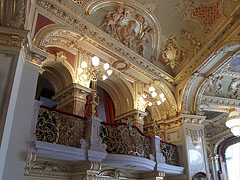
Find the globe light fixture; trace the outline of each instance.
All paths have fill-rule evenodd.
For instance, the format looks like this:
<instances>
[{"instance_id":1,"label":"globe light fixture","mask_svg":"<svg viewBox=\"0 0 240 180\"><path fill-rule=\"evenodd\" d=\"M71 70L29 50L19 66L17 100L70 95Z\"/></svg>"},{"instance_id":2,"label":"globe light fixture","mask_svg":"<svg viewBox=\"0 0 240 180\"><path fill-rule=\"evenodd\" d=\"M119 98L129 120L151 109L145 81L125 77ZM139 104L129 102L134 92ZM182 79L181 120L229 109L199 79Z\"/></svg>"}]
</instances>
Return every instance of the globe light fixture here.
<instances>
[{"instance_id":1,"label":"globe light fixture","mask_svg":"<svg viewBox=\"0 0 240 180\"><path fill-rule=\"evenodd\" d=\"M157 126L157 122L158 123L155 116L154 115L154 106L158 105L158 106L162 104L166 99L164 94L163 93L159 94L159 97L156 91L155 87L151 86L149 88L149 92L143 93L141 97L139 97L139 101L143 104L141 105L145 105L147 101L147 106L150 106L151 108L153 120L154 132L155 137L157 133L158 124Z\"/></svg>"},{"instance_id":2,"label":"globe light fixture","mask_svg":"<svg viewBox=\"0 0 240 180\"><path fill-rule=\"evenodd\" d=\"M154 92L155 90L155 89L152 85L149 89L150 92Z\"/></svg>"},{"instance_id":3,"label":"globe light fixture","mask_svg":"<svg viewBox=\"0 0 240 180\"><path fill-rule=\"evenodd\" d=\"M240 114L235 110L231 110L229 116L226 121L226 126L231 129L231 133L232 132L234 136L236 136L240 137Z\"/></svg>"},{"instance_id":4,"label":"globe light fixture","mask_svg":"<svg viewBox=\"0 0 240 180\"><path fill-rule=\"evenodd\" d=\"M84 70L87 66L87 62L86 61L82 61L81 66Z\"/></svg>"},{"instance_id":5,"label":"globe light fixture","mask_svg":"<svg viewBox=\"0 0 240 180\"><path fill-rule=\"evenodd\" d=\"M99 103L98 104L97 91L97 80L100 79L104 81L105 80L113 73L113 71L110 67L109 63L104 63L101 67L100 65L100 61L99 57L95 56L91 58L91 63L84 61L81 62L81 66L77 69L77 82L86 82L90 80L91 80L92 84L92 90L91 95L92 99L90 103L91 107L91 115L89 116L97 116L96 108Z\"/></svg>"},{"instance_id":6,"label":"globe light fixture","mask_svg":"<svg viewBox=\"0 0 240 180\"><path fill-rule=\"evenodd\" d=\"M93 56L95 57L92 57L92 65L96 67L99 66L100 61L98 57L97 56Z\"/></svg>"},{"instance_id":7,"label":"globe light fixture","mask_svg":"<svg viewBox=\"0 0 240 180\"><path fill-rule=\"evenodd\" d=\"M105 70L108 70L109 68L109 64L107 63L105 63L103 67L104 67Z\"/></svg>"}]
</instances>

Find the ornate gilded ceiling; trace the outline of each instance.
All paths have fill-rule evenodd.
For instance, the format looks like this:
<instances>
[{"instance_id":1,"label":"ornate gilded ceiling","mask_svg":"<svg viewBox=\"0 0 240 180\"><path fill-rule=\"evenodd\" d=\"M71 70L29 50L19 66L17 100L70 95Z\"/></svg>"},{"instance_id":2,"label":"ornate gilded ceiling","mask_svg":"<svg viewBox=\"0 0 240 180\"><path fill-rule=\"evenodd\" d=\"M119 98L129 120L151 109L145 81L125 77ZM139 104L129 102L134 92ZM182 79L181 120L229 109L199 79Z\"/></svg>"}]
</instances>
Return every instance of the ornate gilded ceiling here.
<instances>
[{"instance_id":1,"label":"ornate gilded ceiling","mask_svg":"<svg viewBox=\"0 0 240 180\"><path fill-rule=\"evenodd\" d=\"M240 2L236 0L175 0L171 1L157 0L134 0L126 1L89 1L84 3L91 7L87 9L91 17L91 22L142 56L166 71L173 76L177 74L191 61L198 56L200 52L204 49L226 24L240 4ZM136 24L134 28L135 32L130 36L133 36L133 48L123 40L120 34L121 28L123 25L127 25L130 19L136 20ZM122 7L122 14L124 16L115 21L118 23L116 29L118 34L113 34L103 26L108 19L110 13L114 13L118 7ZM151 42L147 44L147 40L142 40L146 52L143 53L138 50L142 48L135 44L145 33L147 36L151 36ZM154 31L152 33L146 34L145 32L148 27ZM163 68L164 65L167 68Z\"/></svg>"}]
</instances>

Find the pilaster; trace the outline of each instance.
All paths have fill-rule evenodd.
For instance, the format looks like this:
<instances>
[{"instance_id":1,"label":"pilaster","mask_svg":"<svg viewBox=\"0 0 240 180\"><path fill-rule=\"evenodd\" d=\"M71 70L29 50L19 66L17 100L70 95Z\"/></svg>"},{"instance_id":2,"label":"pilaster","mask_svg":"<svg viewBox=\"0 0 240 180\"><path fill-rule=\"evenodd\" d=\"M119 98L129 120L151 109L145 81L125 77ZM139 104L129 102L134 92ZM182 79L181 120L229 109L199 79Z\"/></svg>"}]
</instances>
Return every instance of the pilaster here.
<instances>
[{"instance_id":1,"label":"pilaster","mask_svg":"<svg viewBox=\"0 0 240 180\"><path fill-rule=\"evenodd\" d=\"M206 146L204 134L204 127L203 123L206 117L207 116L203 116L188 114L182 114L181 116L182 122L182 126L181 126L177 128L167 130L166 135L167 139L166 140L175 144L183 146L182 147L182 159L185 171L186 176L187 174L187 179L192 179L193 176L199 172L204 172L208 178L209 179L210 177L207 158L206 150Z\"/></svg>"},{"instance_id":2,"label":"pilaster","mask_svg":"<svg viewBox=\"0 0 240 180\"><path fill-rule=\"evenodd\" d=\"M148 113L140 110L135 110L137 109L130 111L119 116L115 118L115 121L119 123L129 123L129 122L136 126L142 131L143 131L144 119L144 118L147 114Z\"/></svg>"},{"instance_id":3,"label":"pilaster","mask_svg":"<svg viewBox=\"0 0 240 180\"><path fill-rule=\"evenodd\" d=\"M23 178L25 162L25 154L28 147L29 138L31 130L31 122L33 118L34 104L35 95L38 76L40 69L39 65L45 57L46 53L32 46L28 31L4 27L0 27L0 44L1 54L6 56L0 61L3 62L7 59L10 61L10 65L4 64L1 67L0 73L3 73L7 80L2 84L4 88L4 97L1 102L3 108L1 108L0 127L0 179L4 180L13 179L21 179ZM14 173L12 173L12 169L14 169ZM38 51L39 54L35 53Z\"/></svg>"},{"instance_id":4,"label":"pilaster","mask_svg":"<svg viewBox=\"0 0 240 180\"><path fill-rule=\"evenodd\" d=\"M57 101L57 109L77 115L84 117L85 115L85 111L86 97L91 91L92 90L81 85L74 83L73 83L54 96L53 95L53 100Z\"/></svg>"}]
</instances>

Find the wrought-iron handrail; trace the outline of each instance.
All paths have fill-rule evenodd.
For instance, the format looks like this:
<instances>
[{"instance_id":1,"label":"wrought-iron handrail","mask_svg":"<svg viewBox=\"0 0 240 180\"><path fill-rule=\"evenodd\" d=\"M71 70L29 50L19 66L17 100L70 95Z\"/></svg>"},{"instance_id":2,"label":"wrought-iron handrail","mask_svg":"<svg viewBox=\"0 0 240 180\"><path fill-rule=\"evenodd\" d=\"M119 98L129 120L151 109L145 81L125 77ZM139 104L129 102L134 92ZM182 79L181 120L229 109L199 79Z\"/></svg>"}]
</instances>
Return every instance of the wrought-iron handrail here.
<instances>
[{"instance_id":1,"label":"wrought-iron handrail","mask_svg":"<svg viewBox=\"0 0 240 180\"><path fill-rule=\"evenodd\" d=\"M179 165L179 161L178 152L177 146L173 144L167 142L161 141L160 144L161 151L163 155L165 158L165 162L170 165L177 165L175 166Z\"/></svg>"},{"instance_id":2,"label":"wrought-iron handrail","mask_svg":"<svg viewBox=\"0 0 240 180\"><path fill-rule=\"evenodd\" d=\"M82 117L68 113L64 112L51 108L46 107L42 105L39 111L36 128L36 140L41 141L68 146L80 148L80 140L85 136L86 119Z\"/></svg>"},{"instance_id":3,"label":"wrought-iron handrail","mask_svg":"<svg viewBox=\"0 0 240 180\"><path fill-rule=\"evenodd\" d=\"M137 127L129 125L124 123L112 124L102 123L99 134L101 138L103 143L107 144L107 152L113 154L119 154L130 155L147 158L150 158L151 139L150 137L143 134Z\"/></svg>"}]
</instances>

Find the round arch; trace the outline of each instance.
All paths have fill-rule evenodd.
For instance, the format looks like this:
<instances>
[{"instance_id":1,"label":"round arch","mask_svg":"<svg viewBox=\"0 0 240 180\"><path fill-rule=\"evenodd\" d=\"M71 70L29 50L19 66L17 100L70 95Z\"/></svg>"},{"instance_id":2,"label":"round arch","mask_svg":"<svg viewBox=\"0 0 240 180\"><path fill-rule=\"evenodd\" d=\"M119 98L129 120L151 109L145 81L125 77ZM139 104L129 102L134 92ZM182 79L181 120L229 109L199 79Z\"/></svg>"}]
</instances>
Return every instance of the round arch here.
<instances>
[{"instance_id":1,"label":"round arch","mask_svg":"<svg viewBox=\"0 0 240 180\"><path fill-rule=\"evenodd\" d=\"M115 115L118 116L131 110L134 109L134 102L133 93L132 95L133 90L129 83L121 79L116 76L112 75L108 80L102 81L98 81L98 85L105 90L109 94L113 101L115 109Z\"/></svg>"},{"instance_id":2,"label":"round arch","mask_svg":"<svg viewBox=\"0 0 240 180\"><path fill-rule=\"evenodd\" d=\"M232 44L228 43L227 45L221 48L210 56L207 60L191 77L186 83L183 90L181 98L182 103L181 104L181 108L183 113L187 113L200 114L201 109L204 108L201 104L201 99L206 88L210 82L210 78L215 75L218 71L233 59L238 53L240 49L240 45L238 44Z\"/></svg>"}]
</instances>

